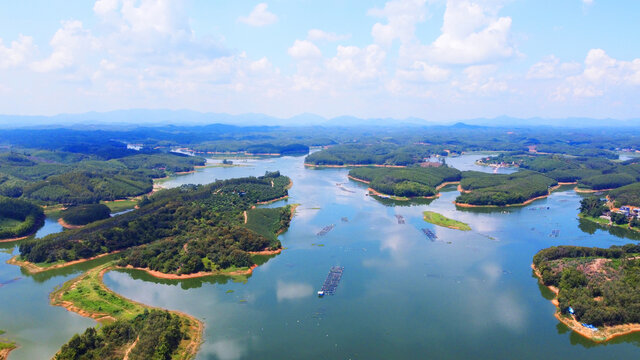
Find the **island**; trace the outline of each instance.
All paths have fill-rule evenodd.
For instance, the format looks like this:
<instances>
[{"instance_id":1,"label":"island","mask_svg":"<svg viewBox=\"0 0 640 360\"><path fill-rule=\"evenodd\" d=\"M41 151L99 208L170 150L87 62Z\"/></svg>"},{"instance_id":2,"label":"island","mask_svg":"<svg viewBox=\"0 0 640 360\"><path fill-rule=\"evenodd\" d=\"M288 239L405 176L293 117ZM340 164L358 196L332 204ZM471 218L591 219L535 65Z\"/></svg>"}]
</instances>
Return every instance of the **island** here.
<instances>
[{"instance_id":1,"label":"island","mask_svg":"<svg viewBox=\"0 0 640 360\"><path fill-rule=\"evenodd\" d=\"M348 177L353 180L369 184L369 190L372 194L384 197L390 197L400 200L408 200L409 198L418 197L428 198L435 197L440 189L448 184L457 183L461 178L461 173L459 170L445 166L437 167L421 167L399 168L369 167L365 167L350 169Z\"/></svg>"},{"instance_id":2,"label":"island","mask_svg":"<svg viewBox=\"0 0 640 360\"><path fill-rule=\"evenodd\" d=\"M456 198L455 202L456 206L463 207L486 207L509 206L520 206L528 204L537 199L543 198L551 194L551 192L559 186L557 181L542 174L531 171L521 171L511 174L491 174L474 171L464 171L462 174L459 189L462 193Z\"/></svg>"},{"instance_id":3,"label":"island","mask_svg":"<svg viewBox=\"0 0 640 360\"><path fill-rule=\"evenodd\" d=\"M80 205L67 208L61 212L61 217L58 222L65 228L73 228L86 225L93 222L110 218L111 210L106 204L88 204L86 205Z\"/></svg>"},{"instance_id":4,"label":"island","mask_svg":"<svg viewBox=\"0 0 640 360\"><path fill-rule=\"evenodd\" d=\"M548 287L556 296L552 301L557 308L556 318L579 334L596 342L607 341L618 336L640 331L640 268L640 245L627 244L623 246L613 246L607 249L571 246L558 246L541 250L533 258L532 268L541 283Z\"/></svg>"},{"instance_id":5,"label":"island","mask_svg":"<svg viewBox=\"0 0 640 360\"><path fill-rule=\"evenodd\" d=\"M0 196L0 242L5 242L18 240L26 237L36 232L44 223L45 214L42 208L28 201Z\"/></svg>"},{"instance_id":6,"label":"island","mask_svg":"<svg viewBox=\"0 0 640 360\"><path fill-rule=\"evenodd\" d=\"M453 219L448 218L438 213L431 211L423 211L423 218L426 222L440 226L445 227L452 229L466 231L470 231L471 227L467 224Z\"/></svg>"}]
</instances>

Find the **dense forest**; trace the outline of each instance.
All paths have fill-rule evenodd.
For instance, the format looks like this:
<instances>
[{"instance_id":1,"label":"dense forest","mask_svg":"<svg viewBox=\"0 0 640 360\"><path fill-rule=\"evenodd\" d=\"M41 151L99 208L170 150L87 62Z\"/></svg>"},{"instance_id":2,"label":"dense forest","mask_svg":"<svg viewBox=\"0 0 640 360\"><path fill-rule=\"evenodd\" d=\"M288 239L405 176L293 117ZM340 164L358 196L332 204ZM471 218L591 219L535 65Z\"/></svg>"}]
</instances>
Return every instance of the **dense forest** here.
<instances>
[{"instance_id":1,"label":"dense forest","mask_svg":"<svg viewBox=\"0 0 640 360\"><path fill-rule=\"evenodd\" d=\"M197 272L204 269L222 269L234 266L243 267L253 264L248 252L280 247L279 242L249 229L244 224L243 212L249 209L257 203L286 196L290 180L276 171L257 178L253 177L217 181L208 185L188 185L158 192L139 203L139 209L105 220L90 224L82 228L49 235L42 239L26 241L19 246L22 259L36 263L76 260L147 244L149 245L125 252L121 264L149 268L165 272L180 273ZM274 220L280 222L282 216L278 215Z\"/></svg>"},{"instance_id":2,"label":"dense forest","mask_svg":"<svg viewBox=\"0 0 640 360\"><path fill-rule=\"evenodd\" d=\"M617 162L601 157L571 157L559 155L542 155L530 153L518 152L503 154L483 159L482 162L486 164L505 164L542 173L560 182L577 182L579 187L596 190L616 188L640 181L640 164L636 162Z\"/></svg>"},{"instance_id":3,"label":"dense forest","mask_svg":"<svg viewBox=\"0 0 640 360\"><path fill-rule=\"evenodd\" d=\"M521 171L511 174L491 174L473 171L466 171L462 173L462 179L460 185L465 192L461 193L456 199L456 203L483 206L483 205L496 206L501 206L515 204L520 204L530 199L549 194L549 188L557 185L557 181L553 179L536 172L528 171Z\"/></svg>"},{"instance_id":4,"label":"dense forest","mask_svg":"<svg viewBox=\"0 0 640 360\"><path fill-rule=\"evenodd\" d=\"M111 211L105 204L89 204L87 205L81 205L68 208L61 213L63 219L67 224L74 225L85 225L100 220L109 219Z\"/></svg>"},{"instance_id":5,"label":"dense forest","mask_svg":"<svg viewBox=\"0 0 640 360\"><path fill-rule=\"evenodd\" d=\"M385 168L363 167L350 169L349 176L370 182L370 187L374 190L384 194L403 197L434 196L436 193L436 187L445 182L459 181L461 178L461 172L456 169L444 166L423 168L422 167L400 168Z\"/></svg>"},{"instance_id":6,"label":"dense forest","mask_svg":"<svg viewBox=\"0 0 640 360\"><path fill-rule=\"evenodd\" d=\"M613 246L608 249L570 246L560 246L543 249L534 256L533 263L541 274L543 283L548 286L556 286L559 290L558 300L560 310L565 314L569 306L573 308L577 321L584 323L591 324L595 326L640 323L640 249L640 245L629 244L622 246Z\"/></svg>"},{"instance_id":7,"label":"dense forest","mask_svg":"<svg viewBox=\"0 0 640 360\"><path fill-rule=\"evenodd\" d=\"M611 200L614 201L615 206L618 207L626 205L640 207L640 182L636 182L636 183L617 188L608 192L608 195Z\"/></svg>"},{"instance_id":8,"label":"dense forest","mask_svg":"<svg viewBox=\"0 0 640 360\"><path fill-rule=\"evenodd\" d=\"M173 172L193 170L194 166L205 165L205 159L172 153L136 154L112 160L97 159L95 155L81 155L64 152L32 151L25 150L20 153L14 152L0 153L0 195L34 200L44 204L85 204L96 203L102 200L112 200L144 194L151 191L153 178L163 177Z\"/></svg>"},{"instance_id":9,"label":"dense forest","mask_svg":"<svg viewBox=\"0 0 640 360\"><path fill-rule=\"evenodd\" d=\"M160 360L170 360L178 348L180 342L188 336L184 322L180 317L167 311L156 310L146 311L130 320L119 320L103 326L98 329L92 327L87 329L83 334L73 336L71 340L61 348L53 359L60 360L118 360L123 358L127 348L136 343L128 354L128 359L135 360L155 359Z\"/></svg>"},{"instance_id":10,"label":"dense forest","mask_svg":"<svg viewBox=\"0 0 640 360\"><path fill-rule=\"evenodd\" d=\"M312 165L336 165L340 166L351 165L382 165L405 166L422 162L427 158L433 154L428 147L420 145L402 146L394 144L371 144L367 145L359 144L347 144L333 146L321 151L315 152L309 155L305 159L305 163Z\"/></svg>"},{"instance_id":11,"label":"dense forest","mask_svg":"<svg viewBox=\"0 0 640 360\"><path fill-rule=\"evenodd\" d=\"M41 207L24 200L13 199L0 196L0 239L12 238L24 236L34 232L43 225L45 216Z\"/></svg>"}]
</instances>

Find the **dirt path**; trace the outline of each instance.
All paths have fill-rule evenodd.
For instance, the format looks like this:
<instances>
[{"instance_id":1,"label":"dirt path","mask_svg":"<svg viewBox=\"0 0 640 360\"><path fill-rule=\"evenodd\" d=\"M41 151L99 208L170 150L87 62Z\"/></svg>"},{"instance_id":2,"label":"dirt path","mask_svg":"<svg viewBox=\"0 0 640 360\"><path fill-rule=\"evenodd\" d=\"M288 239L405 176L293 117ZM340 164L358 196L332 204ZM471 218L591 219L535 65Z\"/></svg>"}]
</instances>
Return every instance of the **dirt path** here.
<instances>
[{"instance_id":1,"label":"dirt path","mask_svg":"<svg viewBox=\"0 0 640 360\"><path fill-rule=\"evenodd\" d=\"M139 340L139 335L134 342L127 348L124 355L123 360L127 360L129 359L129 355L132 350L137 344L137 343Z\"/></svg>"},{"instance_id":2,"label":"dirt path","mask_svg":"<svg viewBox=\"0 0 640 360\"><path fill-rule=\"evenodd\" d=\"M244 220L244 224L247 224L248 220L248 218L247 211L245 211L243 212Z\"/></svg>"}]
</instances>

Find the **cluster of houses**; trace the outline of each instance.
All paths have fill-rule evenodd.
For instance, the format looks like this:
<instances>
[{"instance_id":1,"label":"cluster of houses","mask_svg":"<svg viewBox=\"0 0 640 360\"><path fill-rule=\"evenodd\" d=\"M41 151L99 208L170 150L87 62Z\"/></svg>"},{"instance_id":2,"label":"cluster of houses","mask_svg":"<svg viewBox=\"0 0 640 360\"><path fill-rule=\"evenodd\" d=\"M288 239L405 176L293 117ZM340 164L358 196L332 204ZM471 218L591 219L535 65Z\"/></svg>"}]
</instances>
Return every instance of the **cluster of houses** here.
<instances>
[{"instance_id":1,"label":"cluster of houses","mask_svg":"<svg viewBox=\"0 0 640 360\"><path fill-rule=\"evenodd\" d=\"M640 208L631 207L629 206L621 206L619 210L617 212L623 214L628 217L635 217L640 218Z\"/></svg>"}]
</instances>

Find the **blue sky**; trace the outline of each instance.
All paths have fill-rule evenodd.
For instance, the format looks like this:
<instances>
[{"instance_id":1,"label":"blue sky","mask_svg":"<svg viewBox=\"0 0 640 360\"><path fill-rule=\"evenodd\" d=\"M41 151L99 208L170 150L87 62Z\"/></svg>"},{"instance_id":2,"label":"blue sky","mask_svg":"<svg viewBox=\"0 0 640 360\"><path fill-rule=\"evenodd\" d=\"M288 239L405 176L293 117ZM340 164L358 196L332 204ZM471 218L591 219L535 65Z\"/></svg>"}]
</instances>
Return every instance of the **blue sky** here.
<instances>
[{"instance_id":1,"label":"blue sky","mask_svg":"<svg viewBox=\"0 0 640 360\"><path fill-rule=\"evenodd\" d=\"M261 113L283 117L308 112L326 116L353 115L363 117L418 117L430 120L449 120L507 115L518 117L559 117L640 118L640 44L637 40L640 1L569 0L484 0L300 1L108 0L0 1L0 114L51 114L138 108L190 109L204 112Z\"/></svg>"}]
</instances>

